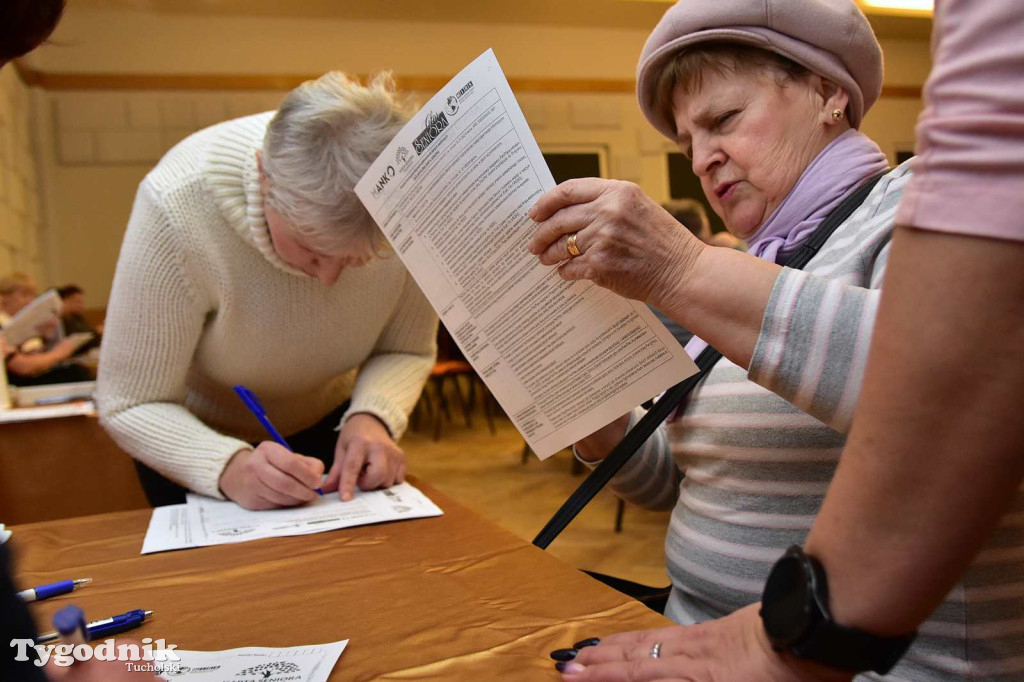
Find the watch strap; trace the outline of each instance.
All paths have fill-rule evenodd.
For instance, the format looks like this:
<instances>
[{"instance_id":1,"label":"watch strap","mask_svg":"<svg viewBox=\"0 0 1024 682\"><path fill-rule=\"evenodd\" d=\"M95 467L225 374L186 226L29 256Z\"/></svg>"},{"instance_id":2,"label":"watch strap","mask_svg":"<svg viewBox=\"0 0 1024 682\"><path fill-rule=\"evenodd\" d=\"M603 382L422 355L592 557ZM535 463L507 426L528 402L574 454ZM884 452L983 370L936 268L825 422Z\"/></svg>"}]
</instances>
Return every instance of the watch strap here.
<instances>
[{"instance_id":1,"label":"watch strap","mask_svg":"<svg viewBox=\"0 0 1024 682\"><path fill-rule=\"evenodd\" d=\"M871 634L857 629L845 627L825 618L817 624L803 641L791 647L790 651L797 657L815 661L831 667L858 672L870 670L880 674L886 674L891 670L913 642L916 634L897 637L884 637Z\"/></svg>"}]
</instances>

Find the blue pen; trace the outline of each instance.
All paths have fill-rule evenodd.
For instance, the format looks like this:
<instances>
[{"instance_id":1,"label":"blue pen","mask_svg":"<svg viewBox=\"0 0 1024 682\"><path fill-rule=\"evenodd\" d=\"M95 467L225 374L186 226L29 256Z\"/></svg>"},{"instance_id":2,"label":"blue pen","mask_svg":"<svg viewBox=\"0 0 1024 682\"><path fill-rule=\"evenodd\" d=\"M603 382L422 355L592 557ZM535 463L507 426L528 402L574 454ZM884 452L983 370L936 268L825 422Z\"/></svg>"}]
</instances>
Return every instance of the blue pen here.
<instances>
[{"instance_id":1,"label":"blue pen","mask_svg":"<svg viewBox=\"0 0 1024 682\"><path fill-rule=\"evenodd\" d=\"M84 578L82 579L66 580L29 589L18 592L17 596L26 602L32 602L42 600L61 595L70 593L80 586L91 582L91 578Z\"/></svg>"},{"instance_id":2,"label":"blue pen","mask_svg":"<svg viewBox=\"0 0 1024 682\"><path fill-rule=\"evenodd\" d=\"M256 417L265 429L276 442L291 451L291 448L287 442L276 429L267 417L265 409L259 400L253 392L247 388L241 385L236 385L233 389L247 407ZM314 490L321 496L324 494L322 489L318 487Z\"/></svg>"},{"instance_id":3,"label":"blue pen","mask_svg":"<svg viewBox=\"0 0 1024 682\"><path fill-rule=\"evenodd\" d=\"M74 635L84 627L86 640L94 640L106 638L138 627L153 615L153 611L137 609L106 619L84 623L81 610L76 607L68 607L54 616L54 625L59 630L38 636L34 641L38 644L44 644Z\"/></svg>"}]
</instances>

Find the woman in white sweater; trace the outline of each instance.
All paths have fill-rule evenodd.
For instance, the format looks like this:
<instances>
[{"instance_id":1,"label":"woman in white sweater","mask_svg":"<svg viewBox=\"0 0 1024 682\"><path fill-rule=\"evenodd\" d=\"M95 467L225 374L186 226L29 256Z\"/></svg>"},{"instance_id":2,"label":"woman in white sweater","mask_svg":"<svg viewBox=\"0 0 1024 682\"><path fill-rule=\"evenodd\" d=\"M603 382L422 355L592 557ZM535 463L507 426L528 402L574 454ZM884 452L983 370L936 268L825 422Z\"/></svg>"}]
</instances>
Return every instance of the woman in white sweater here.
<instances>
[{"instance_id":1,"label":"woman in white sweater","mask_svg":"<svg viewBox=\"0 0 1024 682\"><path fill-rule=\"evenodd\" d=\"M260 510L314 500L326 465L332 465L324 489L349 500L355 490L389 486L405 478L405 458L397 443L434 361L437 318L398 258L386 255L383 237L353 192L355 183L407 118L384 79L364 87L334 72L293 90L278 110L219 124L194 134L172 149L140 184L123 244L110 300L97 397L102 423L120 445L135 457L143 487L154 505L183 501L184 488ZM278 430L285 435L295 453L271 441L231 388L241 383L258 395Z\"/></svg>"}]
</instances>

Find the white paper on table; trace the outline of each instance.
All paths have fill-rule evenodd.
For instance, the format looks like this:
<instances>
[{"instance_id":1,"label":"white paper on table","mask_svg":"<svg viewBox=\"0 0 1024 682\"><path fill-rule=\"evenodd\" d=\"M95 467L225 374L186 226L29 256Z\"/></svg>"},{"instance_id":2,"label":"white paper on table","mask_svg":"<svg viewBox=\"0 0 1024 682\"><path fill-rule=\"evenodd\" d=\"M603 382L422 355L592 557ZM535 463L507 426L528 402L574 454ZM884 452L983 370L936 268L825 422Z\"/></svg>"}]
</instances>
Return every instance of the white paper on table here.
<instances>
[{"instance_id":1,"label":"white paper on table","mask_svg":"<svg viewBox=\"0 0 1024 682\"><path fill-rule=\"evenodd\" d=\"M259 680L274 682L287 680L291 682L326 682L349 640L345 640L328 644L283 648L252 647L212 652L174 650L180 661L159 661L152 663L161 671L160 678L167 680L186 680L190 682L247 682Z\"/></svg>"},{"instance_id":2,"label":"white paper on table","mask_svg":"<svg viewBox=\"0 0 1024 682\"><path fill-rule=\"evenodd\" d=\"M0 424L42 420L75 416L96 416L95 402L91 401L76 402L64 404L29 407L22 407L0 410Z\"/></svg>"},{"instance_id":3,"label":"white paper on table","mask_svg":"<svg viewBox=\"0 0 1024 682\"><path fill-rule=\"evenodd\" d=\"M356 186L356 191L464 353L536 454L543 459L603 426L695 372L696 367L664 325L642 303L626 300L589 282L568 283L560 279L555 268L541 265L525 248L534 226L527 213L542 193L556 185L492 50L488 50L462 71L421 109L380 155Z\"/></svg>"},{"instance_id":4,"label":"white paper on table","mask_svg":"<svg viewBox=\"0 0 1024 682\"><path fill-rule=\"evenodd\" d=\"M224 501L193 494L188 494L186 503L154 508L141 553L145 554L196 547L236 543L265 538L302 535L376 523L439 516L444 513L420 491L408 483L402 483L385 490L357 491L352 501L341 502L335 493L326 494L308 505L293 508L262 511L249 511L230 501Z\"/></svg>"}]
</instances>

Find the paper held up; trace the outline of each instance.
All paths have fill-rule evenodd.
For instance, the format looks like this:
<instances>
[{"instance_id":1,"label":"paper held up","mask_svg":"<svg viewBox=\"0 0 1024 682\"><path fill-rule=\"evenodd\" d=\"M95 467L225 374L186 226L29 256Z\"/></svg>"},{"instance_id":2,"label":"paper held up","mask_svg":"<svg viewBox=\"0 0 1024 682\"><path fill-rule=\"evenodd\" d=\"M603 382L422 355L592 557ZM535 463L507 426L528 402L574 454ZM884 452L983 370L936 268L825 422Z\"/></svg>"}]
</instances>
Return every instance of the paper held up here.
<instances>
[{"instance_id":1,"label":"paper held up","mask_svg":"<svg viewBox=\"0 0 1024 682\"><path fill-rule=\"evenodd\" d=\"M486 51L440 90L393 139L355 187L359 196L468 359L535 453L543 459L589 434L697 371L696 367L664 325L640 302L627 300L586 281L562 281L555 268L542 265L525 247L535 227L527 212L555 182L492 50Z\"/></svg>"},{"instance_id":2,"label":"paper held up","mask_svg":"<svg viewBox=\"0 0 1024 682\"><path fill-rule=\"evenodd\" d=\"M45 325L59 321L61 312L61 301L57 292L51 289L43 293L23 308L4 326L3 331L6 340L9 345L16 348L33 338L41 335L41 330Z\"/></svg>"},{"instance_id":3,"label":"paper held up","mask_svg":"<svg viewBox=\"0 0 1024 682\"><path fill-rule=\"evenodd\" d=\"M385 490L357 491L353 500L341 502L335 494L327 494L305 506L264 511L249 511L230 501L218 500L194 494L187 495L187 503L154 508L141 553L145 554L204 546L231 544L266 538L304 535L369 524L438 516L444 513L420 491L408 483L402 483Z\"/></svg>"}]
</instances>

